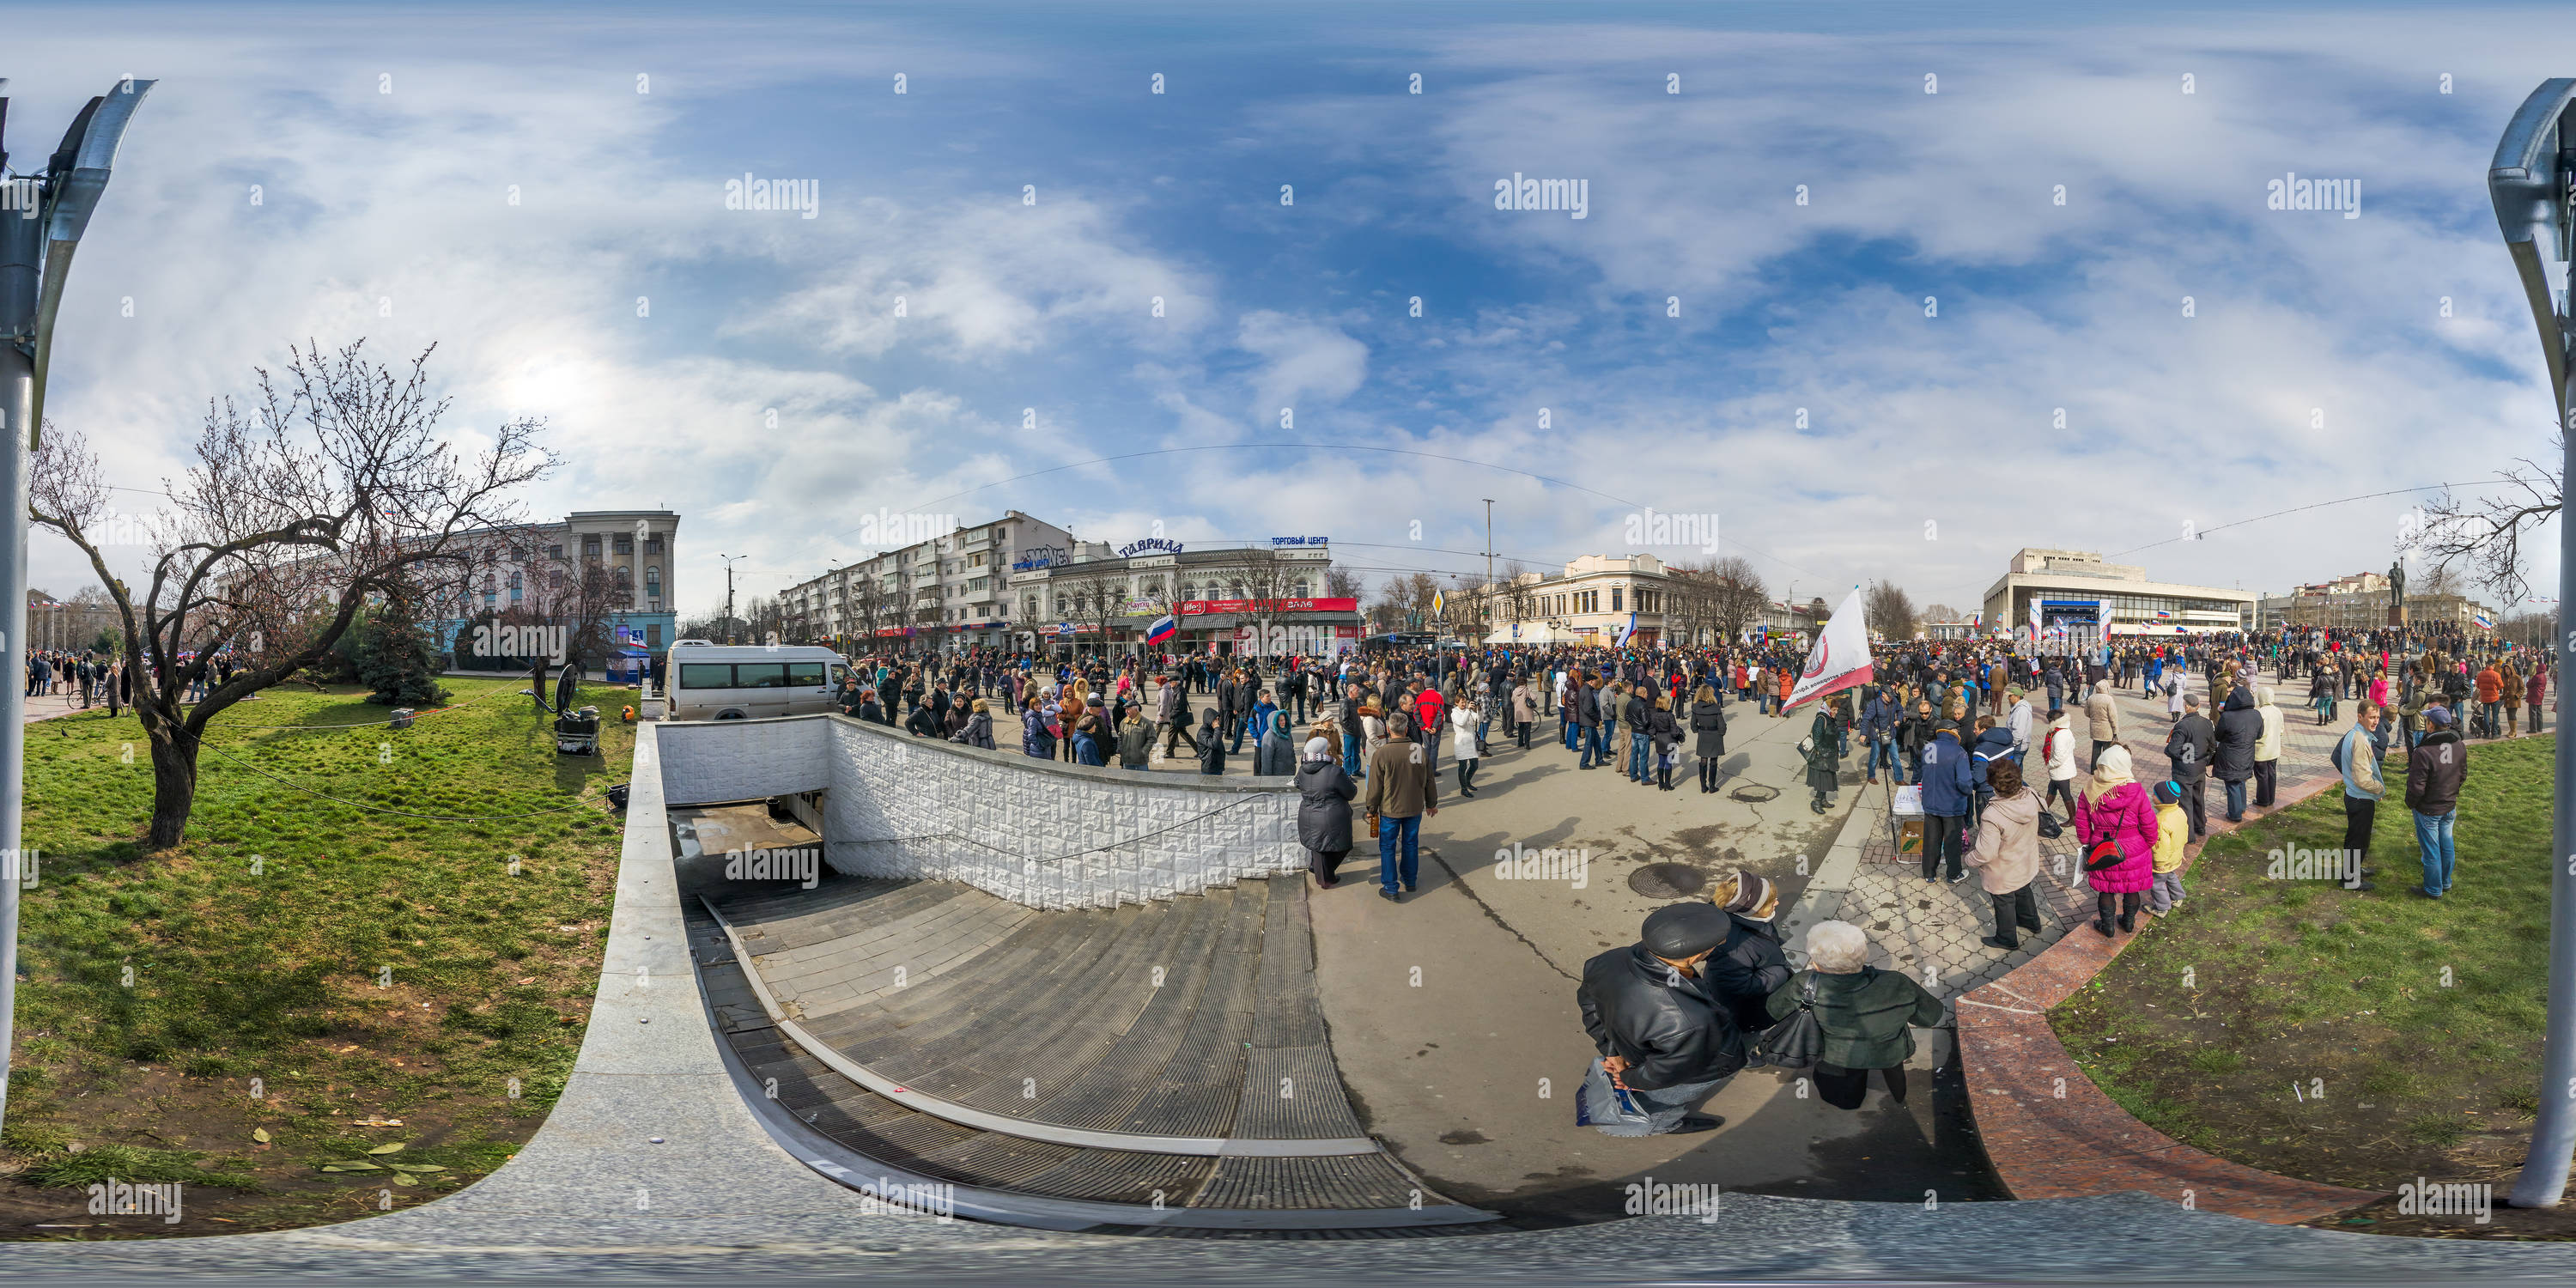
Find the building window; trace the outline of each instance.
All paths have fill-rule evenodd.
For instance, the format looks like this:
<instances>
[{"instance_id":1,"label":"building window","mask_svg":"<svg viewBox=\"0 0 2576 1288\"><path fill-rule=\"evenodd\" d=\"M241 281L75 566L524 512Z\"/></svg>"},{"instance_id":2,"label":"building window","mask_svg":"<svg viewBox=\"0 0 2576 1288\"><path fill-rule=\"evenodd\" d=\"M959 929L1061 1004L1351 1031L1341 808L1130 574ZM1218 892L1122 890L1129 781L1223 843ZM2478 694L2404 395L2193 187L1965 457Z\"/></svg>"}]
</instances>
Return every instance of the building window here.
<instances>
[{"instance_id":1,"label":"building window","mask_svg":"<svg viewBox=\"0 0 2576 1288\"><path fill-rule=\"evenodd\" d=\"M1613 586L1610 591L1611 599L1611 611L1616 612L1622 610L1623 588Z\"/></svg>"},{"instance_id":2,"label":"building window","mask_svg":"<svg viewBox=\"0 0 2576 1288\"><path fill-rule=\"evenodd\" d=\"M658 624L647 624L645 635L646 648L659 648L662 643L662 627Z\"/></svg>"},{"instance_id":3,"label":"building window","mask_svg":"<svg viewBox=\"0 0 2576 1288\"><path fill-rule=\"evenodd\" d=\"M659 555L665 553L663 534L653 533L648 535L645 545L645 553L649 555Z\"/></svg>"},{"instance_id":4,"label":"building window","mask_svg":"<svg viewBox=\"0 0 2576 1288\"><path fill-rule=\"evenodd\" d=\"M559 542L546 546L547 557L554 559L559 559L563 557L563 546Z\"/></svg>"},{"instance_id":5,"label":"building window","mask_svg":"<svg viewBox=\"0 0 2576 1288\"><path fill-rule=\"evenodd\" d=\"M596 559L600 557L601 551L601 539L596 535L589 535L582 538L582 556L587 559Z\"/></svg>"},{"instance_id":6,"label":"building window","mask_svg":"<svg viewBox=\"0 0 2576 1288\"><path fill-rule=\"evenodd\" d=\"M658 599L661 595L661 573L658 565L649 565L646 570L645 582L647 597Z\"/></svg>"}]
</instances>

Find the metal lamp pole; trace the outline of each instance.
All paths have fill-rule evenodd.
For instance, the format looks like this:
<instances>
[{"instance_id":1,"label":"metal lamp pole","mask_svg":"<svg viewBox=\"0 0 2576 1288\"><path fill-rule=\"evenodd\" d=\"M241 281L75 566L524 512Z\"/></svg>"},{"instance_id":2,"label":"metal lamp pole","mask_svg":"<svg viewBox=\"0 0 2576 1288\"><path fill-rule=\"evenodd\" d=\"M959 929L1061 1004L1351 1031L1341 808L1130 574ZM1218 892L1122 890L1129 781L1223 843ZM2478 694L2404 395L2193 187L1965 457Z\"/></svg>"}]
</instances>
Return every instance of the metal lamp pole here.
<instances>
[{"instance_id":1,"label":"metal lamp pole","mask_svg":"<svg viewBox=\"0 0 2576 1288\"><path fill-rule=\"evenodd\" d=\"M2501 139L2488 176L2491 198L2542 342L2559 423L2564 430L2576 416L2576 386L2571 386L2571 322L2563 294L2553 290L2547 260L2566 262L2570 253L2571 201L2576 192L2576 77L2545 80L2516 111ZM2564 1194L2572 1156L2576 1158L2576 758L2562 750L2555 760L2549 1010L2537 1116L2526 1161L2506 1201L2517 1207L2554 1207ZM2576 521L2562 512L2560 526L2559 683L2562 693L2576 683ZM2568 432L2562 470L2576 466L2576 432Z\"/></svg>"},{"instance_id":2,"label":"metal lamp pole","mask_svg":"<svg viewBox=\"0 0 2576 1288\"><path fill-rule=\"evenodd\" d=\"M119 140L152 82L127 79L83 107L40 172L21 177L6 167L5 143L0 143L0 427L9 443L0 455L0 561L0 1120L5 1120L8 1058L12 1048L20 890L36 878L36 857L21 850L21 810L24 756L29 468L39 439L53 325L73 254L109 178ZM5 125L7 98L0 93L0 125Z\"/></svg>"}]
</instances>

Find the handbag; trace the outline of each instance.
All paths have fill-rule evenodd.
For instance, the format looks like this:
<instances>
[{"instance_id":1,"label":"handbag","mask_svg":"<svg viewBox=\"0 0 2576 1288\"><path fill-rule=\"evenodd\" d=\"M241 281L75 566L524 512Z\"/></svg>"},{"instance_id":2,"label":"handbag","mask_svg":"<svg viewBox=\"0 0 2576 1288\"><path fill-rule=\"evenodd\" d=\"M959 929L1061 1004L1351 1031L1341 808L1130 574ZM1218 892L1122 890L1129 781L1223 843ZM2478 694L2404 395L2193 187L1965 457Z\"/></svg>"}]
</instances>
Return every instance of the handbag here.
<instances>
[{"instance_id":1,"label":"handbag","mask_svg":"<svg viewBox=\"0 0 2576 1288\"><path fill-rule=\"evenodd\" d=\"M2059 839L2063 832L2063 825L2045 806L2043 801L2037 817L2036 823L2039 836L2045 839Z\"/></svg>"},{"instance_id":2,"label":"handbag","mask_svg":"<svg viewBox=\"0 0 2576 1288\"><path fill-rule=\"evenodd\" d=\"M2087 852L2084 861L2084 871L2088 873L2102 871L2116 866L2126 861L2126 857L2115 838L2106 838L2094 844Z\"/></svg>"},{"instance_id":3,"label":"handbag","mask_svg":"<svg viewBox=\"0 0 2576 1288\"><path fill-rule=\"evenodd\" d=\"M1813 1067L1820 1058L1824 1040L1820 1018L1813 1009L1817 1000L1815 975L1811 970L1806 976L1797 1010L1766 1031L1755 1048L1755 1063L1792 1070L1803 1070Z\"/></svg>"}]
</instances>

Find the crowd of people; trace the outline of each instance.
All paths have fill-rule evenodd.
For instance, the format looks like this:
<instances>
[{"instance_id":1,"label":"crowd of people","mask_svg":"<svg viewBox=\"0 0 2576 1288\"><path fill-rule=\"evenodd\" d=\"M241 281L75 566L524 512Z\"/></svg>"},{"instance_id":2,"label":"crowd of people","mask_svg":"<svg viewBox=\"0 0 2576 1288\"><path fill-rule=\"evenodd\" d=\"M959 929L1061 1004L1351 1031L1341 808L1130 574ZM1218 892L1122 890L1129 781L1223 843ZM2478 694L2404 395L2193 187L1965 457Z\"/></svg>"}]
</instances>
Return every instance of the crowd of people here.
<instances>
[{"instance_id":1,"label":"crowd of people","mask_svg":"<svg viewBox=\"0 0 2576 1288\"><path fill-rule=\"evenodd\" d=\"M2346 778L2347 852L2365 856L2391 745L2409 754L2407 794L2425 848L2423 894L2446 894L2464 732L2507 737L2541 729L2551 667L2529 647L2450 628L2292 629L2034 648L2024 641L1914 641L1877 645L1870 680L1813 702L1798 752L1811 810L1829 811L1856 743L1865 783L1917 788L1923 819L1921 878L1959 882L1973 868L1995 907L1989 946L2009 952L2036 922L2037 839L2072 823L2086 850L2099 934L2133 933L2140 908L2160 915L2182 901L2183 850L2208 832L2209 782L2218 782L2227 821L2275 804L2286 717L2263 673L2306 684L2306 704L2324 724L2359 702L2333 761ZM1010 721L1026 756L1136 771L1181 758L1216 776L1249 750L1251 774L1293 779L1303 799L1300 828L1318 884L1333 886L1361 821L1378 843L1380 896L1396 901L1415 888L1421 821L1439 811L1445 746L1459 799L1471 798L1497 723L1515 748L1529 748L1543 722L1580 772L1606 768L1637 786L1672 792L1687 760L1702 794L1720 790L1731 718L1787 719L1805 648L1796 638L1708 648L1539 646L1359 651L1333 657L1087 656L1054 659L999 651L858 658L840 701L850 715L973 746L998 749ZM2127 729L2116 696L2128 692L2165 708L2159 729ZM2129 743L2144 734L2168 766L2162 781L2141 780ZM2371 890L2366 864L2352 889Z\"/></svg>"},{"instance_id":2,"label":"crowd of people","mask_svg":"<svg viewBox=\"0 0 2576 1288\"><path fill-rule=\"evenodd\" d=\"M97 704L109 707L112 715L132 703L131 681L122 658L107 653L43 650L30 652L27 658L24 697L56 695L75 697L83 710Z\"/></svg>"},{"instance_id":3,"label":"crowd of people","mask_svg":"<svg viewBox=\"0 0 2576 1288\"><path fill-rule=\"evenodd\" d=\"M1797 638L1708 648L1531 646L1363 651L1331 657L1084 656L1070 659L997 652L856 659L842 710L925 736L998 749L1000 721L1015 721L1023 755L1141 771L1178 758L1213 776L1249 750L1253 775L1290 777L1300 795L1299 832L1318 885L1333 886L1362 826L1377 844L1379 896L1398 901L1417 886L1421 823L1440 811L1446 746L1459 799L1470 798L1495 733L1526 751L1543 727L1581 772L1607 768L1636 786L1671 792L1687 759L1702 794L1720 791L1731 717L1806 720L1799 760L1814 811L1830 810L1845 763L1857 753L1864 783L1916 788L1924 820L1920 873L1925 881L1977 879L1993 910L1986 946L2007 953L2037 931L2041 841L2075 828L2100 935L2113 938L2181 905L2189 845L2208 834L2208 783L2218 782L2227 821L2275 804L2287 719L2275 689L2303 681L2302 706L2327 725L2357 704L2330 757L2342 777L2353 890L2370 890L2367 849L2391 751L2405 756L2403 799L2416 818L2427 898L2449 893L2466 736L2511 737L2543 729L2552 666L2544 651L2453 628L2400 627L2366 631L2293 628L2067 646L2051 641L1917 641L1876 644L1868 681L1824 695L1798 718L1789 707L1806 651ZM1791 1016L1813 1017L1816 1085L1828 1103L1857 1108L1871 1074L1902 1100L1908 1024L1938 1023L1940 1003L1905 974L1868 968L1866 935L1837 921L1810 931L1808 970L1791 972L1772 922L1778 895L1767 878L1744 872L1721 882L1713 902L1676 904L1650 915L1639 943L1592 959L1580 987L1585 1020L1602 1057L1594 1073L1638 1112L1602 1128L1629 1133L1707 1130L1721 1120L1691 1112ZM2132 729L2116 697L2129 693L2163 711ZM2142 780L2132 742L2162 754L2167 772Z\"/></svg>"}]
</instances>

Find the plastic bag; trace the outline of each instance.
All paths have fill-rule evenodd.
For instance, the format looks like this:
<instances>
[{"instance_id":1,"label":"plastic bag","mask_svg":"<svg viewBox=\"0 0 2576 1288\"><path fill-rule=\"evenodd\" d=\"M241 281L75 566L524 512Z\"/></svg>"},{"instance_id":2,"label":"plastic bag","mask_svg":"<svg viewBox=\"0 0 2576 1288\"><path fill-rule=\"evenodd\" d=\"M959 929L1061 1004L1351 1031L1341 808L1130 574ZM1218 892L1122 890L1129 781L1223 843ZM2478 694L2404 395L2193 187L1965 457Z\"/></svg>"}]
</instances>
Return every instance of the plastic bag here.
<instances>
[{"instance_id":1,"label":"plastic bag","mask_svg":"<svg viewBox=\"0 0 2576 1288\"><path fill-rule=\"evenodd\" d=\"M1596 1057L1589 1066L1577 1098L1576 1123L1580 1125L1594 1127L1609 1136L1644 1136L1652 1134L1650 1116L1629 1092L1614 1086L1602 1060Z\"/></svg>"}]
</instances>

